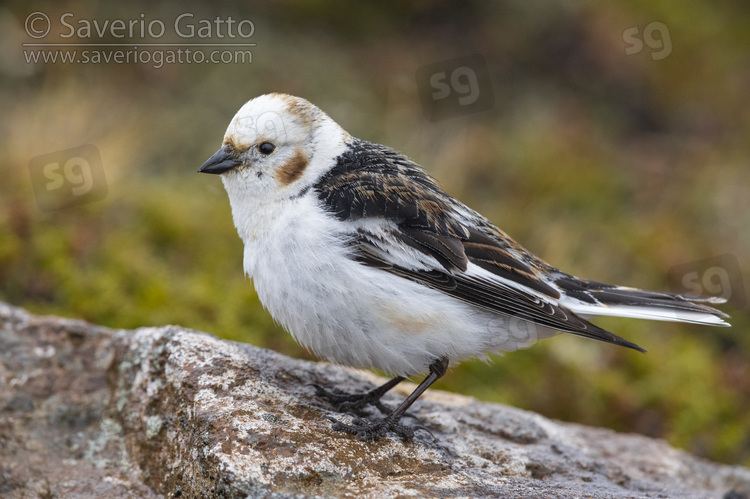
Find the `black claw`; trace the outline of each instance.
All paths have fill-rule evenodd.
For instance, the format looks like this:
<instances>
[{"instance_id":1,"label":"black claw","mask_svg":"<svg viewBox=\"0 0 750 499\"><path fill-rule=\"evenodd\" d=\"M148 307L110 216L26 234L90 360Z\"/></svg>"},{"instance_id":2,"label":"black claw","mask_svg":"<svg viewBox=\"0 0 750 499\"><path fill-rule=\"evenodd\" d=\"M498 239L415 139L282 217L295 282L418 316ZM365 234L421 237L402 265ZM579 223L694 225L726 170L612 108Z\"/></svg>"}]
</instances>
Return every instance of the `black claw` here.
<instances>
[{"instance_id":1,"label":"black claw","mask_svg":"<svg viewBox=\"0 0 750 499\"><path fill-rule=\"evenodd\" d=\"M331 428L335 431L339 431L353 435L364 441L371 441L376 440L390 432L395 434L404 440L411 440L414 436L414 428L394 422L388 417L374 423L368 423L367 421L357 417L354 417L351 424L346 424L332 417L328 416L323 418L333 422ZM417 427L417 429L425 429L422 427Z\"/></svg>"},{"instance_id":2,"label":"black claw","mask_svg":"<svg viewBox=\"0 0 750 499\"><path fill-rule=\"evenodd\" d=\"M331 389L327 389L320 385L313 383L308 383L307 386L311 386L315 388L316 396L319 396L328 400L335 400L350 395L345 392L336 388Z\"/></svg>"},{"instance_id":3,"label":"black claw","mask_svg":"<svg viewBox=\"0 0 750 499\"><path fill-rule=\"evenodd\" d=\"M414 437L415 429L421 429L426 431L435 439L433 434L421 426L412 427L399 424L400 419L405 415L413 416L406 412L430 385L444 374L447 369L449 361L447 358L441 358L430 364L430 373L404 401L392 412L380 400L382 396L406 378L398 376L378 387L363 394L353 395L334 389L335 391L327 390L317 384L311 384L316 390L316 395L326 399L337 405L338 408L348 410L359 409L366 405L372 405L382 412L389 414L384 418L374 423L369 423L365 420L355 416L351 424L345 424L330 416L323 418L333 422L332 429L354 435L363 440L375 440L388 433L393 433L405 440L409 440Z\"/></svg>"},{"instance_id":4,"label":"black claw","mask_svg":"<svg viewBox=\"0 0 750 499\"><path fill-rule=\"evenodd\" d=\"M432 437L433 441L437 441L437 438L430 430L425 427L421 425L415 425L411 428L415 431L421 430L426 432L427 433Z\"/></svg>"},{"instance_id":5,"label":"black claw","mask_svg":"<svg viewBox=\"0 0 750 499\"><path fill-rule=\"evenodd\" d=\"M382 394L375 394L372 392L366 392L362 394L351 394L335 388L328 389L316 384L311 383L308 385L314 387L316 391L315 395L326 400L333 405L334 405L337 411L346 413L358 411L367 405L372 405L385 414L390 414L392 409L383 404L380 400Z\"/></svg>"}]
</instances>

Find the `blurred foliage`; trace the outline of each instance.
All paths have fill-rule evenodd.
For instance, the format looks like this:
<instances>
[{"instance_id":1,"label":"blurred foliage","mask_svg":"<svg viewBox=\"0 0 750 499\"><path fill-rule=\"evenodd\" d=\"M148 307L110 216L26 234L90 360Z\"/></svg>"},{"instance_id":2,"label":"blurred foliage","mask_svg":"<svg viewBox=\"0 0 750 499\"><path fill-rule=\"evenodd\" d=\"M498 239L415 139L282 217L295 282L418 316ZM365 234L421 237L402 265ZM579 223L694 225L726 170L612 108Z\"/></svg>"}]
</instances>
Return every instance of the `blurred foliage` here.
<instances>
[{"instance_id":1,"label":"blurred foliage","mask_svg":"<svg viewBox=\"0 0 750 499\"><path fill-rule=\"evenodd\" d=\"M194 174L198 166L217 149L229 119L244 101L263 92L282 91L309 98L355 135L396 147L426 166L449 192L483 213L527 247L552 264L579 276L653 289L669 289L666 273L673 266L721 254L735 254L746 273L750 247L750 113L747 96L750 91L750 6L740 3L655 1L614 5L582 0L558 5L537 1L486 2L311 2L291 0L255 5L234 1L219 7L190 1L179 6L141 1L110 5L92 0L8 2L0 10L3 42L0 46L0 128L0 299L38 312L77 317L119 329L175 323L302 357L311 357L263 311L250 282L242 276L242 247L233 227L227 199L218 179ZM532 410L556 418L661 437L680 447L715 460L750 465L750 324L747 302L722 307L733 316L731 329L606 318L596 322L649 349L646 355L563 335L488 363L469 361L453 369L439 387ZM170 64L158 69L142 64L25 64L22 53L24 19L32 11L43 11L54 19L69 11L78 19L163 19L167 24L182 12L193 12L196 18L252 19L256 27L252 64ZM101 150L109 191L104 201L45 214L37 208L27 166L33 156L91 143ZM424 120L414 73L420 67L475 52L485 57L492 77L495 107L485 112L438 122ZM624 30L657 21L668 26L673 50L665 60L652 60L649 46L640 54L625 56Z\"/></svg>"}]
</instances>

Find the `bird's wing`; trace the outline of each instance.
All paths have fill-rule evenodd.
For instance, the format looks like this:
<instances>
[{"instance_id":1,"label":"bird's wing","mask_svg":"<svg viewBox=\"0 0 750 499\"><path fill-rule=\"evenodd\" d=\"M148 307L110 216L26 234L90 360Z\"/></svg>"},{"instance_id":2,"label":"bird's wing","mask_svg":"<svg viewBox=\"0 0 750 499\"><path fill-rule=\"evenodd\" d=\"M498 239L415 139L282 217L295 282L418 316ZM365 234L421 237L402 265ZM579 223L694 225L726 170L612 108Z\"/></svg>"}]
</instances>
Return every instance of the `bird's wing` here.
<instances>
[{"instance_id":1,"label":"bird's wing","mask_svg":"<svg viewBox=\"0 0 750 499\"><path fill-rule=\"evenodd\" d=\"M479 215L444 193L418 165L392 149L356 139L350 150L338 158L337 166L321 178L314 188L322 205L340 220L350 224L355 235L352 242L355 257L362 263L419 283L486 310L516 317L549 328L641 350L638 346L588 322L557 302L563 296L546 278L545 271L552 268L540 261Z\"/></svg>"}]
</instances>

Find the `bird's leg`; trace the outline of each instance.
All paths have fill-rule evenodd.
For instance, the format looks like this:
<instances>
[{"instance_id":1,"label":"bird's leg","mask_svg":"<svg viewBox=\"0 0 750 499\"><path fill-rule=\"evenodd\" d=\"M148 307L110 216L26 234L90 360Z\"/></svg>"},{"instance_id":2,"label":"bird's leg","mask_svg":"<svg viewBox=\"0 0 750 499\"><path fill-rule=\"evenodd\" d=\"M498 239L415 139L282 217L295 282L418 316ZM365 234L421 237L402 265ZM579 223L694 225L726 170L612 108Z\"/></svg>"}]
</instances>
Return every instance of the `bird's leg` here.
<instances>
[{"instance_id":1,"label":"bird's leg","mask_svg":"<svg viewBox=\"0 0 750 499\"><path fill-rule=\"evenodd\" d=\"M444 375L447 370L449 362L447 358L442 358L432 363L429 368L430 373L408 397L392 412L384 418L374 423L369 423L361 418L355 418L351 425L344 424L332 417L325 418L333 421L332 429L355 435L363 440L375 440L390 431L404 439L411 439L414 435L414 428L399 424L401 418L415 401L438 379Z\"/></svg>"},{"instance_id":2,"label":"bird's leg","mask_svg":"<svg viewBox=\"0 0 750 499\"><path fill-rule=\"evenodd\" d=\"M390 413L391 409L387 408L380 400L386 393L406 378L398 376L376 388L361 394L350 394L336 389L328 390L317 384L312 384L316 391L316 395L327 400L336 406L337 410L341 412L347 412L359 409L369 404L374 406L384 414Z\"/></svg>"}]
</instances>

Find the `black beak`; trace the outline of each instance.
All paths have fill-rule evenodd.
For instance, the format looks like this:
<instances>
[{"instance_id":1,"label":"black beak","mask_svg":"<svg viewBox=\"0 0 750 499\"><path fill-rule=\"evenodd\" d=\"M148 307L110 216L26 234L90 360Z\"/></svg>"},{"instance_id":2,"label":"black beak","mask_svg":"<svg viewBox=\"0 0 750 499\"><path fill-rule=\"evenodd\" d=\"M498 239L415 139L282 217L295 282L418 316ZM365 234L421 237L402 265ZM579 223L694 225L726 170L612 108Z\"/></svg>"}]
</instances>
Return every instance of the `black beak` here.
<instances>
[{"instance_id":1,"label":"black beak","mask_svg":"<svg viewBox=\"0 0 750 499\"><path fill-rule=\"evenodd\" d=\"M232 169L240 165L241 161L233 155L232 155L230 146L228 145L221 148L204 163L197 171L201 173L216 174L220 174Z\"/></svg>"}]
</instances>

